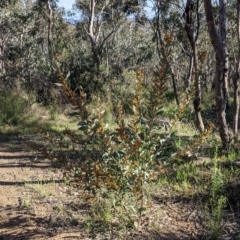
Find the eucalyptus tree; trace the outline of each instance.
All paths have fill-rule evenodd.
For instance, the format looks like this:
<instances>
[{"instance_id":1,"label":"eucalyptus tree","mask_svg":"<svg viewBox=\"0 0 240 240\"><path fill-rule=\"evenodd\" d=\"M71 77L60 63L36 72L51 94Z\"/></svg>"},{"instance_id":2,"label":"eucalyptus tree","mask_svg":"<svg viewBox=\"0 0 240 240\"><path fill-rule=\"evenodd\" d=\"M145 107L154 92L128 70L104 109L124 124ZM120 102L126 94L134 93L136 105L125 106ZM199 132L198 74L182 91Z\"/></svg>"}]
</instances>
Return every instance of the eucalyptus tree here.
<instances>
[{"instance_id":1,"label":"eucalyptus tree","mask_svg":"<svg viewBox=\"0 0 240 240\"><path fill-rule=\"evenodd\" d=\"M227 0L219 0L219 28L217 32L213 11L212 3L208 0L204 0L204 4L209 35L212 43L215 50L215 54L216 68L214 81L215 89L216 108L219 127L219 131L223 146L225 147L229 142L230 140L228 127L226 119L226 108L229 103L228 76L229 67L228 64L228 55L226 38L227 32L227 17L226 13L227 5Z\"/></svg>"},{"instance_id":2,"label":"eucalyptus tree","mask_svg":"<svg viewBox=\"0 0 240 240\"><path fill-rule=\"evenodd\" d=\"M107 41L115 34L126 20L126 16L133 14L138 14L142 11L142 6L136 0L128 1L115 1L103 0L99 1L93 0L76 0L76 7L81 10L82 16L82 21L87 24L84 27L90 41L93 58L93 61L96 65L98 69L100 67L102 54L102 50Z\"/></svg>"},{"instance_id":3,"label":"eucalyptus tree","mask_svg":"<svg viewBox=\"0 0 240 240\"><path fill-rule=\"evenodd\" d=\"M28 9L23 9L23 1L13 1L1 8L0 17L1 32L0 41L0 55L1 77L5 85L5 87L9 86L13 86L17 84L19 87L20 81L19 83L20 78L24 76L26 70L29 66L30 63L25 61L25 57L29 48L30 44L29 39L25 37L31 32L31 28L32 14Z\"/></svg>"},{"instance_id":4,"label":"eucalyptus tree","mask_svg":"<svg viewBox=\"0 0 240 240\"><path fill-rule=\"evenodd\" d=\"M131 54L134 52L138 52L140 46L132 39L137 39L139 32L143 39L141 40L143 43L146 31L140 29L143 23L143 8L144 0L141 4L137 1L109 1L79 0L76 3L76 8L79 9L80 14L80 18L76 26L77 33L77 37L79 40L79 46L77 47L79 54L75 56L72 56L73 62L77 59L79 60L79 64L71 64L70 77L74 88L76 88L80 85L84 87L85 90L90 96L92 91L97 91L103 88L106 83L120 78L127 61L129 70L133 65L134 57L139 60L140 56ZM146 52L150 52L153 50L145 48ZM143 53L143 46L146 44L141 44L142 49L141 53ZM145 57L142 57L142 62L146 61ZM124 51L128 48L128 52ZM136 33L136 38L133 34ZM123 46L122 42L126 43Z\"/></svg>"},{"instance_id":5,"label":"eucalyptus tree","mask_svg":"<svg viewBox=\"0 0 240 240\"><path fill-rule=\"evenodd\" d=\"M43 30L47 29L47 32L45 36L43 36L43 42L42 49L43 51L48 57L50 65L50 69L52 69L52 61L54 56L53 52L53 48L52 44L53 40L53 28L55 23L53 22L55 21L54 17L55 11L56 13L57 5L56 0L38 0L34 3L34 7L33 11L35 11L37 15L38 21L37 19L36 24L39 24L40 28L39 29Z\"/></svg>"},{"instance_id":6,"label":"eucalyptus tree","mask_svg":"<svg viewBox=\"0 0 240 240\"><path fill-rule=\"evenodd\" d=\"M0 42L0 54L1 82L4 87L16 88L20 90L34 91L35 88L37 92L40 86L47 86L53 74L52 62L55 55L62 53L64 46L64 41L69 42L63 34L66 25L62 17L62 13L56 6L52 0L51 4L52 14L51 24L49 24L49 5L50 1L46 2L47 1L16 0L2 6L0 13L0 25L1 29Z\"/></svg>"},{"instance_id":7,"label":"eucalyptus tree","mask_svg":"<svg viewBox=\"0 0 240 240\"><path fill-rule=\"evenodd\" d=\"M237 0L237 35L238 49L238 53L236 67L236 74L234 80L234 117L233 125L234 139L236 143L238 140L238 131L239 119L239 93L240 75L240 0Z\"/></svg>"},{"instance_id":8,"label":"eucalyptus tree","mask_svg":"<svg viewBox=\"0 0 240 240\"><path fill-rule=\"evenodd\" d=\"M204 126L202 117L201 113L202 91L201 82L199 78L198 59L198 53L197 44L199 33L200 24L199 13L199 0L196 1L192 0L187 0L184 14L185 20L185 29L192 49L193 61L194 72L194 76L195 94L193 102L197 121L197 125L198 129L202 132L204 132ZM194 12L196 13L194 17Z\"/></svg>"}]
</instances>

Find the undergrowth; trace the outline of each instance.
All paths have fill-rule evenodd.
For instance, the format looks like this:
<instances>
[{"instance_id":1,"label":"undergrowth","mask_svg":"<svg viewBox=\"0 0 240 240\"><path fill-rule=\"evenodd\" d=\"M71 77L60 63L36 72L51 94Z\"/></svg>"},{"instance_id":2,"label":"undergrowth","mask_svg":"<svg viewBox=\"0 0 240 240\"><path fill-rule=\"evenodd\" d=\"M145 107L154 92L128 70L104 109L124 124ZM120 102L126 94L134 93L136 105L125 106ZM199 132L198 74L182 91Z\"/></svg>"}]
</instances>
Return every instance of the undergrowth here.
<instances>
[{"instance_id":1,"label":"undergrowth","mask_svg":"<svg viewBox=\"0 0 240 240\"><path fill-rule=\"evenodd\" d=\"M184 107L189 100L183 100L179 107L177 112L171 120L162 120L163 112L162 100L168 77L166 70L162 65L159 72L153 74L152 85L146 90L143 83L144 73L142 69L138 70L136 88L131 99L132 112L126 120L123 103L119 101L116 108L113 126L109 126L109 122L106 118L104 98L98 97L93 109L86 95L82 89L77 94L70 89L61 71L57 68L59 79L58 84L62 89L76 109L71 115L77 116L79 119L77 132L66 128L61 134L55 135L38 128L38 132L50 142L50 147L44 150L44 154L54 165L62 168L66 183L71 184L81 192L81 196L92 205L91 216L98 222L100 218L104 227L111 229L117 226L124 229L133 228L138 229L144 221L145 214L152 206L151 196L147 192L149 184L162 182L164 184L168 183L179 195L182 191L186 194L200 194L208 196L202 204L207 204L210 213L209 228L212 233L212 237L217 236L220 231L222 212L227 200L222 189L223 184L219 185L219 172L213 168L213 175L201 171L199 166L194 165L194 161L200 148L205 145L213 129L213 125L209 122L207 131L188 139L177 135L174 127L185 113ZM88 221L85 225L89 228L95 225L93 221ZM144 99L144 111L143 108L143 97ZM196 190L200 185L201 189Z\"/></svg>"},{"instance_id":2,"label":"undergrowth","mask_svg":"<svg viewBox=\"0 0 240 240\"><path fill-rule=\"evenodd\" d=\"M160 167L157 165L156 154L160 147L164 135L155 134L163 128L156 120L162 113L161 99L163 94L166 80L165 70L163 68L160 73L156 73L153 80L152 88L149 92L147 101L148 107L148 114L143 117L141 106L144 72L139 69L135 94L132 99L132 107L133 114L125 122L123 106L121 102L118 103L116 118L116 128L110 129L104 121L104 117L105 111L102 99L99 98L95 110L89 109L86 95L82 92L76 97L74 92L70 90L63 78L60 77L59 82L72 103L78 108L75 114L80 116L79 127L80 135L67 129L64 131L62 136L58 140L50 134L42 132L52 145L51 150L46 150L45 154L64 169L65 179L76 187L84 190L84 197L89 201L99 201L103 199L111 200L111 210L114 216L121 216L118 220L128 226L135 227L141 225L141 217L148 204L144 191L144 187L148 182L155 181L158 177ZM70 145L71 151L65 151ZM75 155L75 159L70 156L71 154ZM58 151L51 151L54 149Z\"/></svg>"},{"instance_id":3,"label":"undergrowth","mask_svg":"<svg viewBox=\"0 0 240 240\"><path fill-rule=\"evenodd\" d=\"M24 118L27 111L29 107L29 104L26 99L22 98L21 96L16 93L13 93L9 94L8 92L2 91L0 93L0 126L4 124L15 125L19 124L20 121Z\"/></svg>"}]
</instances>

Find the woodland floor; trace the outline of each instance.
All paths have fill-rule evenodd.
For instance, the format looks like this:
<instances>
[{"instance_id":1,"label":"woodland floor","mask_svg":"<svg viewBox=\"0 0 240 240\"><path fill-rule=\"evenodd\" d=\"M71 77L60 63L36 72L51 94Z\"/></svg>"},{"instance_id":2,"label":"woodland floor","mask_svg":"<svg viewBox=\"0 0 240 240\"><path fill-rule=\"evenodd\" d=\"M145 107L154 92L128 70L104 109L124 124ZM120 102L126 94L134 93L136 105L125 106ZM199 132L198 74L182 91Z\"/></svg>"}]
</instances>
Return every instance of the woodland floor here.
<instances>
[{"instance_id":1,"label":"woodland floor","mask_svg":"<svg viewBox=\"0 0 240 240\"><path fill-rule=\"evenodd\" d=\"M22 137L14 136L0 136L0 239L5 240L23 239L21 240L34 239L106 239L161 239L165 240L184 239L208 239L208 232L204 221L204 217L200 207L194 199L185 199L180 196L172 197L168 197L168 186L161 196L155 196L152 212L145 219L145 223L138 232L134 231L126 233L125 236L118 237L115 233L96 225L96 229L87 228L84 222L84 218L88 213L88 206L82 202L78 192L62 183L62 174L60 170L52 168L50 164L40 155L30 151L22 139ZM230 209L225 211L225 220L223 228L223 239L240 239L240 213L239 209ZM23 138L30 143L35 136L28 136ZM155 216L158 211L159 216Z\"/></svg>"}]
</instances>

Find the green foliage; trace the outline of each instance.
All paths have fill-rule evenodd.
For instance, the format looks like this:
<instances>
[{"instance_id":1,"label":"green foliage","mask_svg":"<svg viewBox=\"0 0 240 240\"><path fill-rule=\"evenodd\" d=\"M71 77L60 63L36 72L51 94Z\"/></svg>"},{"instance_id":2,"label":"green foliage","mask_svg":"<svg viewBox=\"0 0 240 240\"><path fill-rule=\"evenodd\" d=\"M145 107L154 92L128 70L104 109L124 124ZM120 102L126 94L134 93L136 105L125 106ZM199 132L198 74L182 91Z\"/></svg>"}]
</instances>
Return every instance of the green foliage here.
<instances>
[{"instance_id":1,"label":"green foliage","mask_svg":"<svg viewBox=\"0 0 240 240\"><path fill-rule=\"evenodd\" d=\"M222 224L223 210L226 206L227 198L224 196L220 195L215 199L211 199L210 204L211 214L209 226L210 228L210 239L214 239L212 240L218 239L221 235Z\"/></svg>"},{"instance_id":2,"label":"green foliage","mask_svg":"<svg viewBox=\"0 0 240 240\"><path fill-rule=\"evenodd\" d=\"M184 164L180 166L176 169L176 180L180 182L186 182L191 180L194 175L196 175L196 173L198 169L198 168L191 163L188 163Z\"/></svg>"},{"instance_id":3,"label":"green foliage","mask_svg":"<svg viewBox=\"0 0 240 240\"><path fill-rule=\"evenodd\" d=\"M126 226L136 227L141 224L141 215L148 205L144 189L147 183L156 180L159 174L156 162L156 153L163 136L155 133L161 131L161 127L156 120L161 114L161 100L163 96L165 77L164 70L154 75L153 82L149 90L149 94L145 95L148 113L145 119L142 115L142 101L144 85L143 83L144 75L143 70L139 70L136 81L135 91L131 99L132 113L126 122L122 102L119 102L116 111L116 118L115 127L110 129L105 121L105 109L104 101L99 97L94 107L90 109L86 95L81 91L78 97L69 87L66 83L59 69L60 84L70 100L77 107L80 120L78 123L80 134L75 133L67 129L64 132L57 140L50 134L44 134L52 145L51 149L45 153L57 164L63 167L64 175L68 182L80 189L84 190L84 196L88 201L107 199L111 202L111 214L118 218L118 220ZM70 152L65 150L70 148Z\"/></svg>"},{"instance_id":4,"label":"green foliage","mask_svg":"<svg viewBox=\"0 0 240 240\"><path fill-rule=\"evenodd\" d=\"M210 186L210 200L209 198L210 213L209 226L211 234L211 239L218 239L219 236L221 236L222 220L223 214L223 210L226 206L227 201L227 197L224 194L225 181L224 176L221 170L218 165L216 159L212 170L212 174Z\"/></svg>"},{"instance_id":5,"label":"green foliage","mask_svg":"<svg viewBox=\"0 0 240 240\"><path fill-rule=\"evenodd\" d=\"M49 112L51 119L51 120L55 120L57 119L59 115L60 109L59 102L58 104L56 100L54 100L48 107Z\"/></svg>"},{"instance_id":6,"label":"green foliage","mask_svg":"<svg viewBox=\"0 0 240 240\"><path fill-rule=\"evenodd\" d=\"M170 74L170 67L176 82L176 90L181 97L188 88L191 68L189 59L190 47L184 30L184 21L180 21L185 3L166 1L158 5L153 6L156 13L160 10L161 14L154 16L146 25L146 18L140 11L137 1L123 1L119 6L119 1L109 2L105 7L105 1L96 2L96 16L98 20L93 22L97 40L95 48L91 47L86 29L88 22L89 6L83 0L76 5L82 9L82 20L75 25L67 23L56 6L56 1L52 1L54 10L51 32L52 36L51 44L48 43L49 11L46 1L8 1L1 2L1 35L2 49L1 79L4 86L14 88L14 86L37 92L47 89L45 96L52 100L48 83L56 81L57 73L60 80L59 84L77 110L72 114L79 117L78 132L67 129L62 133L58 133L63 126L55 122L45 127L42 133L52 145L43 153L64 171L66 183L72 184L84 192L83 196L92 203L93 209L92 216L97 221L101 219L104 227L108 228L112 220L117 218L126 228L140 226L142 214L149 206L145 188L148 183L155 180L162 174L167 172L171 178L168 183L187 185L191 190L197 187L190 184L194 182L200 189L198 168L193 164L197 154L202 154L200 146L205 145L204 150L209 156L217 158L218 139L211 144L210 134L213 127L211 123L216 120L214 92L202 91L204 104L201 110L206 124L210 125L207 131L189 138L191 130L188 124L183 125L182 122L193 122L195 116L190 105L192 99L183 99L181 106L173 105L174 95ZM207 173L207 202L211 215L209 225L213 238L217 238L220 230L225 198L223 189L225 182L222 171L216 163L209 176ZM0 98L0 125L5 124L15 125L23 118L28 105L25 99L14 93L2 92ZM214 74L211 48L204 28L199 27L199 49L198 72L201 85L210 89ZM234 61L234 56L239 44L234 40L236 25L230 25L228 37L232 45L229 55L230 62ZM53 99L48 109L52 120L58 119L58 102ZM239 158L236 152L239 150L238 144L232 151L228 151L227 161ZM231 124L234 107L226 111L227 122ZM156 67L157 57L161 60L158 72L151 78L152 69ZM60 62L56 75L52 68L54 61L53 57ZM162 125L159 120L172 119L171 126ZM182 130L182 136L171 129L177 125ZM199 8L199 23L202 24L203 14ZM135 14L135 20L122 17L131 14ZM30 126L40 124L36 118ZM230 69L230 77L234 74L234 66ZM53 129L58 132L55 137L51 132ZM141 65L144 69L144 75L142 70L136 72ZM61 72L67 75L65 82ZM194 94L194 89L191 90L188 97ZM234 13L230 18L237 19ZM110 205L103 205L104 200Z\"/></svg>"},{"instance_id":7,"label":"green foliage","mask_svg":"<svg viewBox=\"0 0 240 240\"><path fill-rule=\"evenodd\" d=\"M19 123L19 121L23 119L29 106L29 105L26 100L16 93L10 93L2 91L0 93L0 125L5 124L15 125Z\"/></svg>"},{"instance_id":8,"label":"green foliage","mask_svg":"<svg viewBox=\"0 0 240 240\"><path fill-rule=\"evenodd\" d=\"M211 196L213 200L216 199L219 194L221 194L222 191L224 186L224 182L223 175L220 170L217 166L217 165L216 161L214 164L211 182L212 186L211 187Z\"/></svg>"},{"instance_id":9,"label":"green foliage","mask_svg":"<svg viewBox=\"0 0 240 240\"><path fill-rule=\"evenodd\" d=\"M159 72L154 73L152 82L147 89L143 83L144 75L144 71L140 69L132 86L132 93L128 97L130 104L132 114L128 114L127 120L123 103L120 100L115 108L115 113L116 119L114 125L110 128L106 119L106 98L97 98L96 103L90 105L85 93L81 89L78 95L72 91L66 82L61 71L57 69L59 77L59 84L71 102L78 110L73 114L79 116L80 120L78 124L79 128L78 133L66 129L63 134L56 139L50 134L44 134L52 145L51 149L45 152L51 160L63 168L64 174L67 182L84 191L83 197L89 201L98 202L106 198L111 206L110 215L116 217L120 223L127 227L137 227L141 225L142 215L149 205L145 190L147 184L158 179L159 175L165 170L162 162L169 163L170 157L174 163L176 159L182 159L203 143L212 130L211 125L210 128L186 147L181 137L176 136L174 133L170 134L171 130L171 125L163 132L161 121L165 85L168 78L168 74L164 65L161 65ZM177 181L186 182L193 174L195 167L189 167L188 169L180 168L176 172L176 177ZM184 113L185 108L183 102L179 107L174 117L175 123Z\"/></svg>"},{"instance_id":10,"label":"green foliage","mask_svg":"<svg viewBox=\"0 0 240 240\"><path fill-rule=\"evenodd\" d=\"M174 91L173 90L169 90L165 92L165 97L168 103L171 102L173 102L175 98L174 93Z\"/></svg>"}]
</instances>

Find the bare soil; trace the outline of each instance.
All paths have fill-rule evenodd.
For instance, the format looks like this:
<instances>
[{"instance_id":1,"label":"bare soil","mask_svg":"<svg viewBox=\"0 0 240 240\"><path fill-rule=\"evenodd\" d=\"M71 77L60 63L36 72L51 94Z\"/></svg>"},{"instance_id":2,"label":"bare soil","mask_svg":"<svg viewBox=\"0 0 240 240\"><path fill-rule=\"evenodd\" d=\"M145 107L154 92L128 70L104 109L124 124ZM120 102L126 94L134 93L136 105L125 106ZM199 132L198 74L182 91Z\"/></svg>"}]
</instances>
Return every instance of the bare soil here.
<instances>
[{"instance_id":1,"label":"bare soil","mask_svg":"<svg viewBox=\"0 0 240 240\"><path fill-rule=\"evenodd\" d=\"M88 214L88 206L81 199L79 192L68 186L63 182L61 170L52 167L50 162L46 160L40 154L29 149L25 141L33 142L34 136L26 136L24 142L22 137L9 135L0 137L0 239L4 240L49 239L55 240L60 239L160 239L167 240L182 239L208 239L208 233L204 219L203 212L194 200L185 199L181 197L172 198L168 198L168 191L167 187L161 196L155 196L153 206L151 211L145 218L143 226L137 231L130 231L120 236L108 229L96 225L96 229L90 228L85 224L85 219ZM222 227L225 234L223 239L240 239L239 230L240 220L240 216L239 212L227 211L225 225Z\"/></svg>"}]
</instances>

